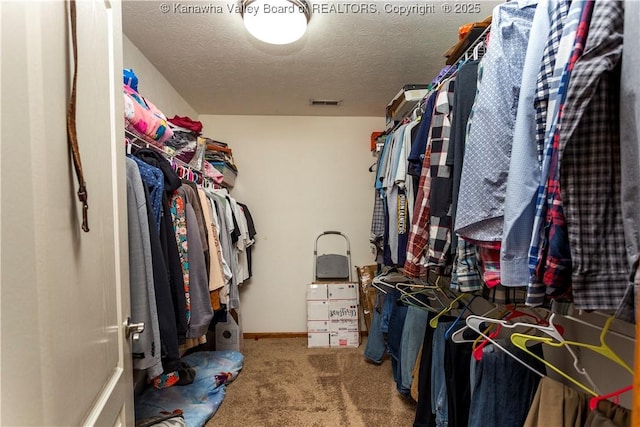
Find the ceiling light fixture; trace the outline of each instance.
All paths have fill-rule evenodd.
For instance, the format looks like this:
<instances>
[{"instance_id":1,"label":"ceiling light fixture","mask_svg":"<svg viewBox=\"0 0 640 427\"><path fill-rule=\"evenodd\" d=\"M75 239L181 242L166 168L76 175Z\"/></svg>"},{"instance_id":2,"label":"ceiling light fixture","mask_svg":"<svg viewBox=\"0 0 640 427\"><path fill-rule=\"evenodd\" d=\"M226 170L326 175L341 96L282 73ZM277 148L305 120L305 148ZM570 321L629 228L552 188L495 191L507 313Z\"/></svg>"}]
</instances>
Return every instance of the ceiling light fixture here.
<instances>
[{"instance_id":1,"label":"ceiling light fixture","mask_svg":"<svg viewBox=\"0 0 640 427\"><path fill-rule=\"evenodd\" d=\"M289 44L301 38L306 31L307 25L310 19L310 11L309 4L304 0L241 0L241 11L245 27L249 33L258 39L267 43L279 45Z\"/></svg>"}]
</instances>

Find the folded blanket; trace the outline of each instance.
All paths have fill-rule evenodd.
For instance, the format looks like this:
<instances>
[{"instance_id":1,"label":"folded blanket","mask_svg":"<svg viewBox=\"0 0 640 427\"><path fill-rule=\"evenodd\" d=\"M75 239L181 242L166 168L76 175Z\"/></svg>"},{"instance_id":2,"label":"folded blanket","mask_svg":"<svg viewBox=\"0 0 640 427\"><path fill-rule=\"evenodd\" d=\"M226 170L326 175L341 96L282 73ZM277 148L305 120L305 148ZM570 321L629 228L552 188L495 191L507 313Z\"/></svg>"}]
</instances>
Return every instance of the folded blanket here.
<instances>
[{"instance_id":1,"label":"folded blanket","mask_svg":"<svg viewBox=\"0 0 640 427\"><path fill-rule=\"evenodd\" d=\"M156 106L147 100L129 86L125 85L123 93L124 97L124 113L127 124L137 132L144 135L161 144L173 136L173 132L169 127L165 116Z\"/></svg>"}]
</instances>

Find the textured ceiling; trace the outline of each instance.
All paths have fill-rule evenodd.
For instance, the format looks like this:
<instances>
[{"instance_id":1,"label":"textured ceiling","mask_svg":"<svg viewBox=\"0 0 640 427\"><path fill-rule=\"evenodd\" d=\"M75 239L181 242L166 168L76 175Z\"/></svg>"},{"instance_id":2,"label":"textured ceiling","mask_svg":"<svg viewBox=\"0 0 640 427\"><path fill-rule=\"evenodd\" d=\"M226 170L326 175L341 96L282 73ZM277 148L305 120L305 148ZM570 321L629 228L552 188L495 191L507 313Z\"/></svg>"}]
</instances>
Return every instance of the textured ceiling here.
<instances>
[{"instance_id":1,"label":"textured ceiling","mask_svg":"<svg viewBox=\"0 0 640 427\"><path fill-rule=\"evenodd\" d=\"M199 114L359 116L384 116L386 105L406 83L429 83L444 65L443 52L457 41L457 30L460 25L485 19L499 2L484 0L476 2L442 1L413 1L331 2L327 0L309 2L315 7L305 37L290 45L274 46L257 41L245 31L240 14L228 10L238 5L237 1L129 1L123 1L123 25L125 34L156 67ZM340 107L309 106L310 99L334 99L343 101ZM191 8L183 7L197 5L210 12L197 13ZM401 7L408 7L414 12L400 14Z\"/></svg>"}]
</instances>

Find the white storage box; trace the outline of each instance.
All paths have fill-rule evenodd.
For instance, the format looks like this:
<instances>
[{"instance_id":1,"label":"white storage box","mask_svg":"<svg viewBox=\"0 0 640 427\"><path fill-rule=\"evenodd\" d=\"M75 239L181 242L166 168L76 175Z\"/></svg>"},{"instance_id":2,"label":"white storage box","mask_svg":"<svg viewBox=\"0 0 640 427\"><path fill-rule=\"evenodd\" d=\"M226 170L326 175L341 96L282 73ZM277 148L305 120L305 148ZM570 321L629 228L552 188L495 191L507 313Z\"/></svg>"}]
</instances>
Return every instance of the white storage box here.
<instances>
[{"instance_id":1,"label":"white storage box","mask_svg":"<svg viewBox=\"0 0 640 427\"><path fill-rule=\"evenodd\" d=\"M327 289L327 284L309 284L307 287L307 300L325 300L328 298Z\"/></svg>"},{"instance_id":2,"label":"white storage box","mask_svg":"<svg viewBox=\"0 0 640 427\"><path fill-rule=\"evenodd\" d=\"M308 334L308 348L315 348L330 347L330 334L328 333L316 332L318 333L310 332Z\"/></svg>"},{"instance_id":3,"label":"white storage box","mask_svg":"<svg viewBox=\"0 0 640 427\"><path fill-rule=\"evenodd\" d=\"M360 344L360 336L359 332L345 332L342 331L338 332L332 332L330 335L330 347L334 348L341 347L353 347L357 348Z\"/></svg>"},{"instance_id":4,"label":"white storage box","mask_svg":"<svg viewBox=\"0 0 640 427\"><path fill-rule=\"evenodd\" d=\"M310 333L329 333L330 331L330 326L329 321L325 320L318 320L314 321L308 321L307 324L307 331Z\"/></svg>"},{"instance_id":5,"label":"white storage box","mask_svg":"<svg viewBox=\"0 0 640 427\"><path fill-rule=\"evenodd\" d=\"M335 283L333 284L328 284L328 299L358 299L358 287L356 283Z\"/></svg>"},{"instance_id":6,"label":"white storage box","mask_svg":"<svg viewBox=\"0 0 640 427\"><path fill-rule=\"evenodd\" d=\"M331 320L328 324L329 332L333 333L342 332L359 332L359 319L341 319L339 320Z\"/></svg>"},{"instance_id":7,"label":"white storage box","mask_svg":"<svg viewBox=\"0 0 640 427\"><path fill-rule=\"evenodd\" d=\"M316 320L322 320L324 321L329 320L329 304L327 300L308 300L307 303L307 321Z\"/></svg>"},{"instance_id":8,"label":"white storage box","mask_svg":"<svg viewBox=\"0 0 640 427\"><path fill-rule=\"evenodd\" d=\"M328 319L332 320L349 319L358 319L358 308L357 299L351 299L349 300L329 300L328 307Z\"/></svg>"}]
</instances>

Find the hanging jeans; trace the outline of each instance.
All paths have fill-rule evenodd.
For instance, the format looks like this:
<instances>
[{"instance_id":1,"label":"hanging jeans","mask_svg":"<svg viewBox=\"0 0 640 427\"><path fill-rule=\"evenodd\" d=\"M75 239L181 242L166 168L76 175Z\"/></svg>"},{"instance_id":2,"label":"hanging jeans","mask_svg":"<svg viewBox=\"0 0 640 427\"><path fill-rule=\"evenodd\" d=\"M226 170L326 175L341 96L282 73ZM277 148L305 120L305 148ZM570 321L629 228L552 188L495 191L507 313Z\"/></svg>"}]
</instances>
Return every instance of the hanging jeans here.
<instances>
[{"instance_id":1,"label":"hanging jeans","mask_svg":"<svg viewBox=\"0 0 640 427\"><path fill-rule=\"evenodd\" d=\"M409 306L407 312L404 324L401 342L400 360L401 374L401 387L403 391L410 391L413 380L413 372L418 354L423 342L425 330L427 326L428 311L414 306Z\"/></svg>"},{"instance_id":2,"label":"hanging jeans","mask_svg":"<svg viewBox=\"0 0 640 427\"><path fill-rule=\"evenodd\" d=\"M408 307L399 301L400 291L393 289L387 295L387 299L392 298L393 304L390 315L389 320L387 340L387 351L391 358L392 368L394 379L396 383L398 391L402 394L407 396L411 393L409 389L403 389L402 384L401 348L402 335Z\"/></svg>"},{"instance_id":3,"label":"hanging jeans","mask_svg":"<svg viewBox=\"0 0 640 427\"><path fill-rule=\"evenodd\" d=\"M368 332L368 337L364 353L364 357L371 362L378 364L382 363L385 351L385 343L384 336L381 329L381 323L382 315L379 313L377 308L374 308L373 313L370 330Z\"/></svg>"},{"instance_id":4,"label":"hanging jeans","mask_svg":"<svg viewBox=\"0 0 640 427\"><path fill-rule=\"evenodd\" d=\"M434 332L432 350L431 383L431 406L434 413L437 427L447 427L449 416L445 369L445 333L453 323L453 319L444 322L441 316Z\"/></svg>"},{"instance_id":5,"label":"hanging jeans","mask_svg":"<svg viewBox=\"0 0 640 427\"><path fill-rule=\"evenodd\" d=\"M477 364L475 368L473 391L471 402L468 427L485 427L489 426L504 427L519 427L523 426L530 408L540 380L538 375L490 343L483 350L483 357ZM544 365L523 351L508 343L500 343L507 349L521 360L544 374ZM542 349L540 344L529 349L542 357Z\"/></svg>"},{"instance_id":6,"label":"hanging jeans","mask_svg":"<svg viewBox=\"0 0 640 427\"><path fill-rule=\"evenodd\" d=\"M426 327L422 347L423 349L419 367L418 390L418 400L413 427L435 427L435 418L431 406L431 379L432 351L433 337L434 329L430 327ZM429 312L427 321L429 321L433 314Z\"/></svg>"}]
</instances>

